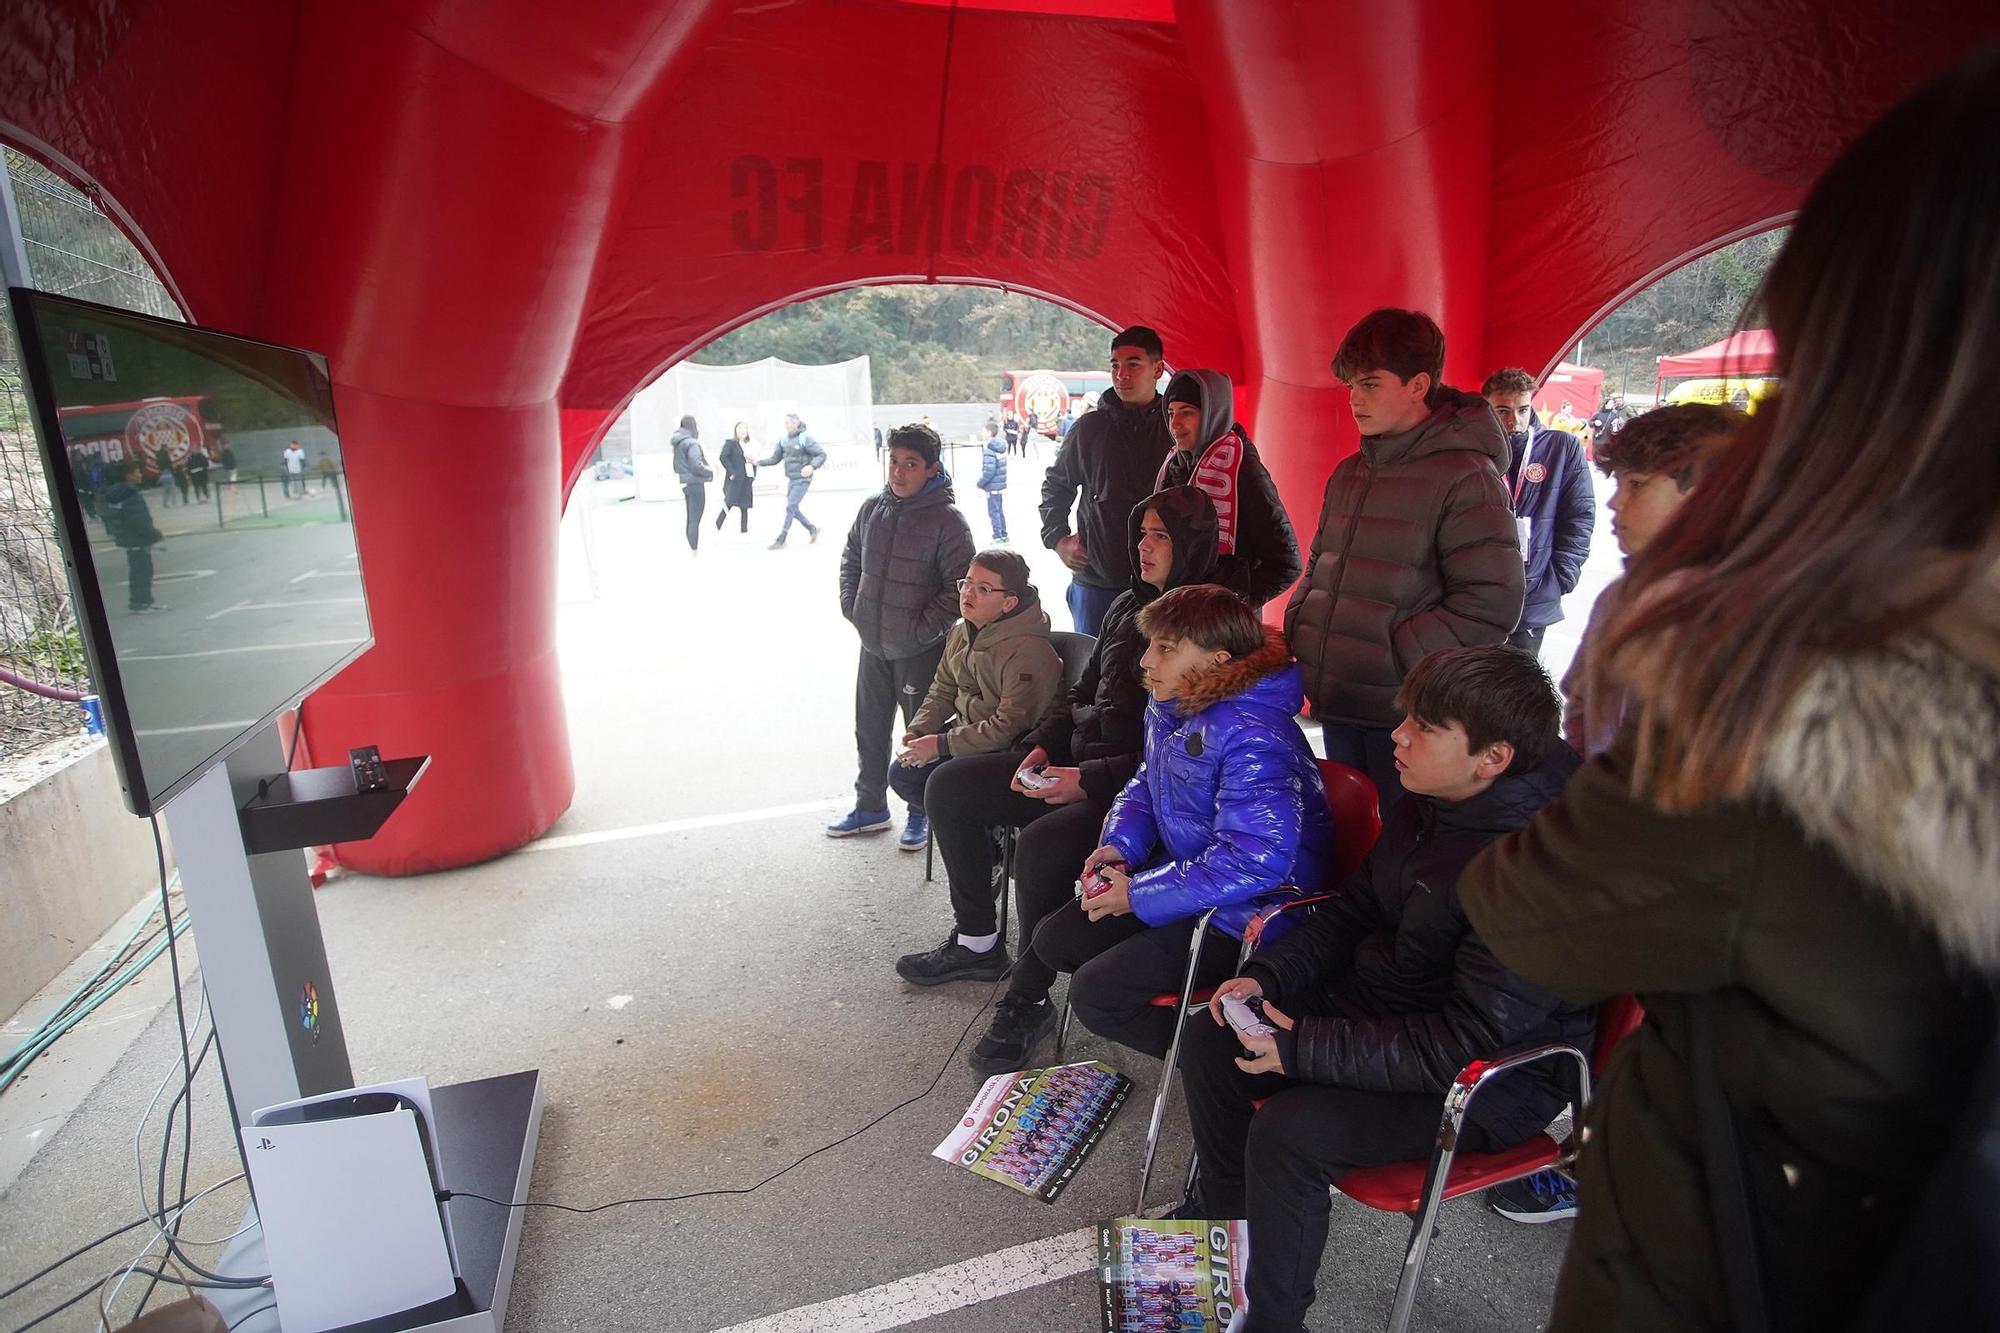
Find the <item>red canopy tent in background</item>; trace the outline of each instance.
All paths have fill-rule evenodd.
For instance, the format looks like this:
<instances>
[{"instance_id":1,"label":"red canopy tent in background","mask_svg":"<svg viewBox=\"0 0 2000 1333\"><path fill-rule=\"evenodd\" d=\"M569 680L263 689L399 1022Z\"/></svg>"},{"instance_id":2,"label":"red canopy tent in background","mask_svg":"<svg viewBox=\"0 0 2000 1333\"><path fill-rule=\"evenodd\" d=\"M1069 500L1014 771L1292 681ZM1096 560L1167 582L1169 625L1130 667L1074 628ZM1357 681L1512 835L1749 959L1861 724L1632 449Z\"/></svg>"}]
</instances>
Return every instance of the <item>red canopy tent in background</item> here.
<instances>
[{"instance_id":1,"label":"red canopy tent in background","mask_svg":"<svg viewBox=\"0 0 2000 1333\"><path fill-rule=\"evenodd\" d=\"M17 0L0 7L0 134L84 186L125 226L194 320L330 355L378 646L306 703L306 741L323 754L364 742L436 757L428 778L380 837L342 853L352 866L394 874L497 856L546 830L574 792L555 646L555 537L563 491L626 401L662 370L727 329L797 299L866 283L967 281L1025 290L1116 325L1160 327L1174 363L1226 370L1298 528L1311 531L1327 471L1356 441L1328 361L1343 329L1379 304L1427 309L1447 333L1447 377L1473 385L1497 365L1545 366L1630 293L1698 252L1781 222L1844 141L1917 83L2000 30L2000 11L1955 0L1422 0L1369 7L1271 0L535 0ZM1558 97L1522 84L1553 49L1570 72Z\"/></svg>"},{"instance_id":2,"label":"red canopy tent in background","mask_svg":"<svg viewBox=\"0 0 2000 1333\"><path fill-rule=\"evenodd\" d=\"M1658 358L1656 401L1660 399L1666 379L1694 377L1745 378L1776 374L1778 369L1776 344L1770 330L1739 331L1717 342L1688 353Z\"/></svg>"},{"instance_id":3,"label":"red canopy tent in background","mask_svg":"<svg viewBox=\"0 0 2000 1333\"><path fill-rule=\"evenodd\" d=\"M1560 415L1586 422L1598 409L1602 401L1604 374L1603 369L1576 365L1565 361L1557 364L1548 374L1533 396L1532 403L1541 420L1550 420Z\"/></svg>"}]
</instances>

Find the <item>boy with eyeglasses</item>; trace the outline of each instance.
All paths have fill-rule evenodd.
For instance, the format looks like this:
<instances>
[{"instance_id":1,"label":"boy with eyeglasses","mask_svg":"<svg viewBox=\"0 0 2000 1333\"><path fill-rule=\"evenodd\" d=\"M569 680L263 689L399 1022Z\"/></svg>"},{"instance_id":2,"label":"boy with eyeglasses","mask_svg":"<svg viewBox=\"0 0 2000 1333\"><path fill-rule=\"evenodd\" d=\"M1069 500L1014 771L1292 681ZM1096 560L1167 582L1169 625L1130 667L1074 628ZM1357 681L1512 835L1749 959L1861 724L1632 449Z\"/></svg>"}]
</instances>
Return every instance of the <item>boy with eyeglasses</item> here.
<instances>
[{"instance_id":1,"label":"boy with eyeglasses","mask_svg":"<svg viewBox=\"0 0 2000 1333\"><path fill-rule=\"evenodd\" d=\"M908 803L910 813L900 845L905 851L921 851L929 838L923 791L937 764L952 757L1007 750L1038 721L1055 697L1062 680L1062 662L1049 637L1050 622L1040 603L1025 559L1015 552L988 549L976 555L957 585L961 620L949 632L926 698L901 739L902 749L889 769L889 786Z\"/></svg>"}]
</instances>

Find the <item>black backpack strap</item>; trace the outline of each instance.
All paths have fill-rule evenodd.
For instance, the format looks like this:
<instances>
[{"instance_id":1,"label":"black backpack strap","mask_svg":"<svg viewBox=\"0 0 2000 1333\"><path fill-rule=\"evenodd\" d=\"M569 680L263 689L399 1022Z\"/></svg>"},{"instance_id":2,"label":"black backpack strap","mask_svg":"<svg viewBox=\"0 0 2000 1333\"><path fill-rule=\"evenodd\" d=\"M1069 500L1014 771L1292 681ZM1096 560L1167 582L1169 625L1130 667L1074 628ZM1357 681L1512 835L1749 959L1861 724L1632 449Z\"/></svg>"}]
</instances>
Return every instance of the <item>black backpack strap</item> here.
<instances>
[{"instance_id":1,"label":"black backpack strap","mask_svg":"<svg viewBox=\"0 0 2000 1333\"><path fill-rule=\"evenodd\" d=\"M1734 1118L1723 1093L1714 1034L1715 994L1706 993L1689 997L1690 1064L1694 1079L1696 1107L1718 1252L1733 1326L1742 1333L1767 1333L1770 1327L1754 1220Z\"/></svg>"}]
</instances>

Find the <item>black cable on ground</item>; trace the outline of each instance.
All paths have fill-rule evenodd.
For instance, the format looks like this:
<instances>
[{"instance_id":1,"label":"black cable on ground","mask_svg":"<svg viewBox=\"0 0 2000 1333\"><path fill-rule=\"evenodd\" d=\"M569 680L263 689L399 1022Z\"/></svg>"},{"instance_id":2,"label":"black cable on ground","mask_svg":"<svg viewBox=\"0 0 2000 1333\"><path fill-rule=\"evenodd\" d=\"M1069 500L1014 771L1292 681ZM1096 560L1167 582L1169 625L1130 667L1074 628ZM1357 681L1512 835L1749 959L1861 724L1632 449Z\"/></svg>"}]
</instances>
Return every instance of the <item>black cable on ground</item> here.
<instances>
[{"instance_id":1,"label":"black cable on ground","mask_svg":"<svg viewBox=\"0 0 2000 1333\"><path fill-rule=\"evenodd\" d=\"M478 1200L506 1208L541 1208L583 1215L640 1203L671 1203L711 1197L747 1195L778 1179L811 1159L853 1140L899 1111L927 1098L937 1087L955 1059L974 1026L992 1005L999 987L1009 980L1010 971L996 980L984 1002L967 1023L936 1074L925 1089L885 1110L852 1132L807 1153L750 1186L705 1190L670 1196L640 1196L615 1200L592 1206L579 1206L539 1201L509 1202L466 1191L441 1191L440 1199L466 1198Z\"/></svg>"},{"instance_id":2,"label":"black cable on ground","mask_svg":"<svg viewBox=\"0 0 2000 1333\"><path fill-rule=\"evenodd\" d=\"M94 1249L153 1220L150 1213L109 1232L77 1248L0 1293L0 1301L8 1299L44 1277Z\"/></svg>"},{"instance_id":3,"label":"black cable on ground","mask_svg":"<svg viewBox=\"0 0 2000 1333\"><path fill-rule=\"evenodd\" d=\"M158 1163L156 1193L157 1207L149 1208L148 1215L160 1228L170 1253L184 1262L188 1261L177 1245L187 1201L187 1181L190 1156L192 1087L184 1084L170 1104L165 1123ZM175 1206L171 1224L167 1223L166 1174L171 1151L175 1117L184 1101L189 1107L189 1115L183 1122L184 1128L179 1200ZM213 1024L194 1061L193 1073L199 1073L217 1040ZM150 1279L134 1312L134 1319L143 1313L158 1285L158 1278Z\"/></svg>"}]
</instances>

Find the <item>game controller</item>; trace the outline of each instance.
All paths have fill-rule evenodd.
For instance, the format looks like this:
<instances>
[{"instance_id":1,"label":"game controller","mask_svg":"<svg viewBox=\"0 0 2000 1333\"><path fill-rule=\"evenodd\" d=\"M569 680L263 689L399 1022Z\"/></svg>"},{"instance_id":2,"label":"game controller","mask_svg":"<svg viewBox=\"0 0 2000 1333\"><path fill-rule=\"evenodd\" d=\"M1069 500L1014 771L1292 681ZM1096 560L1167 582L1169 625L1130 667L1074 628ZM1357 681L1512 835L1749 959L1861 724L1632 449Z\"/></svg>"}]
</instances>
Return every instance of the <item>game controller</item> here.
<instances>
[{"instance_id":1,"label":"game controller","mask_svg":"<svg viewBox=\"0 0 2000 1333\"><path fill-rule=\"evenodd\" d=\"M1016 780L1020 786L1029 791L1040 791L1056 786L1059 780L1045 775L1040 770L1024 767L1017 771Z\"/></svg>"},{"instance_id":2,"label":"game controller","mask_svg":"<svg viewBox=\"0 0 2000 1333\"><path fill-rule=\"evenodd\" d=\"M1269 1036L1277 1030L1242 998L1233 993L1222 997L1220 1004L1225 1019L1241 1036L1250 1037Z\"/></svg>"},{"instance_id":3,"label":"game controller","mask_svg":"<svg viewBox=\"0 0 2000 1333\"><path fill-rule=\"evenodd\" d=\"M1106 892L1111 886L1110 878L1106 872L1114 867L1121 870L1125 868L1126 862L1114 862L1101 865L1093 872L1080 880L1081 897L1087 900Z\"/></svg>"}]
</instances>

